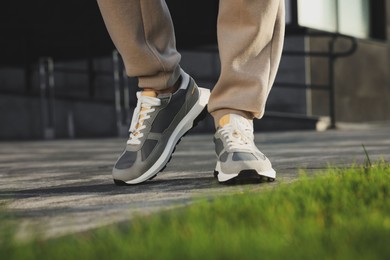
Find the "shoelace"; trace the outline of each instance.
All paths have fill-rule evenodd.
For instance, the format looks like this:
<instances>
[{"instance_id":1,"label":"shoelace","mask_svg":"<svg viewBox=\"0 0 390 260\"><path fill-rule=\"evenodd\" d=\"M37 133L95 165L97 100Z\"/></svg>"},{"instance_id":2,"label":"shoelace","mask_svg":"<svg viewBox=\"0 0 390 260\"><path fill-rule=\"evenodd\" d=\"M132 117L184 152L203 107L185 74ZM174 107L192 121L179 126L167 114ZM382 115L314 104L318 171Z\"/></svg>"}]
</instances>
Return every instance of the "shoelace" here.
<instances>
[{"instance_id":1,"label":"shoelace","mask_svg":"<svg viewBox=\"0 0 390 260\"><path fill-rule=\"evenodd\" d=\"M235 122L226 125L220 129L222 135L225 139L227 142L228 148L232 150L250 151L253 144L253 139L254 139L252 126L248 122L244 122L236 120L235 121Z\"/></svg>"},{"instance_id":2,"label":"shoelace","mask_svg":"<svg viewBox=\"0 0 390 260\"><path fill-rule=\"evenodd\" d=\"M144 121L150 118L149 113L154 112L156 107L161 106L161 100L157 98L145 96L141 96L141 92L137 92L137 99L138 99L136 108L135 108L132 120L129 131L130 133L129 139L126 144L133 144L137 145L141 143L139 139L143 137L143 133L141 131L147 127L144 125Z\"/></svg>"}]
</instances>

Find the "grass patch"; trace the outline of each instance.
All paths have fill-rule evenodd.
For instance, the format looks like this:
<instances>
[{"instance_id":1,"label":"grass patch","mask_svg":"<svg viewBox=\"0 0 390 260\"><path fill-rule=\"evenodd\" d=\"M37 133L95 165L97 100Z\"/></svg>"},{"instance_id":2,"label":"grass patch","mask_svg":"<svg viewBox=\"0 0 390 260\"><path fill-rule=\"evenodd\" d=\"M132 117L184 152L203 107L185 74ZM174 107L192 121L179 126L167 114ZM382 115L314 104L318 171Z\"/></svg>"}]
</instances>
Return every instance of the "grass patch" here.
<instances>
[{"instance_id":1,"label":"grass patch","mask_svg":"<svg viewBox=\"0 0 390 260\"><path fill-rule=\"evenodd\" d=\"M139 217L127 225L120 225L103 228L80 235L73 235L51 240L42 240L38 239L25 243L17 242L12 237L9 228L4 228L4 221L0 218L0 242L1 259L156 259L257 259L261 258L270 259L390 259L390 202L389 198L390 168L388 164L379 163L371 167L353 167L349 169L330 169L324 174L320 174L313 178L302 176L299 181L292 184L282 184L271 190L260 193L251 192L224 197L209 201L202 201L184 209L162 213L145 218Z\"/></svg>"}]
</instances>

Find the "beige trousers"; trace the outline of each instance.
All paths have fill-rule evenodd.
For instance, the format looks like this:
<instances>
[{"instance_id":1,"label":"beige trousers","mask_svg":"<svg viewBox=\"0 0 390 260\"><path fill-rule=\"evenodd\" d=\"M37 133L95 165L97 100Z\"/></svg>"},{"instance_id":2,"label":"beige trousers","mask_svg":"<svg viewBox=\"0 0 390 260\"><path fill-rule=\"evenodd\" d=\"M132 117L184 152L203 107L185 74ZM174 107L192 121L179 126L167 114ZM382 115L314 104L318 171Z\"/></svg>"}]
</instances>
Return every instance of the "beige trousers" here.
<instances>
[{"instance_id":1,"label":"beige trousers","mask_svg":"<svg viewBox=\"0 0 390 260\"><path fill-rule=\"evenodd\" d=\"M249 118L261 118L264 113L265 105L268 95L273 84L280 61L284 37L284 0L220 0L217 29L218 42L221 64L221 76L212 91L208 107L216 122L224 115L228 113L237 113ZM173 24L165 0L97 0L104 20L111 37L118 50L123 58L127 73L130 77L138 77L140 88L152 88L160 90L173 86L180 75L180 55L176 49Z\"/></svg>"}]
</instances>

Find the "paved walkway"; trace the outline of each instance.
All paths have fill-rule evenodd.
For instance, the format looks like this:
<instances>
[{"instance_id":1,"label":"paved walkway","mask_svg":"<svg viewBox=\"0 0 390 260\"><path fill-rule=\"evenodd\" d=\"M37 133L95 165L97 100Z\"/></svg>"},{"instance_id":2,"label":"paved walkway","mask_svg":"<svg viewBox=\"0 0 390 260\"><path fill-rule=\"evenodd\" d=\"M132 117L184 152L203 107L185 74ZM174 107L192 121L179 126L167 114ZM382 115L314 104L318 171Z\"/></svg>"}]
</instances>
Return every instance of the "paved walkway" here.
<instances>
[{"instance_id":1,"label":"paved walkway","mask_svg":"<svg viewBox=\"0 0 390 260\"><path fill-rule=\"evenodd\" d=\"M185 137L178 147L171 162L166 169L153 180L141 185L126 187L118 187L113 184L110 173L112 165L124 144L124 140L111 139L74 140L19 142L0 142L0 202L5 201L6 208L15 215L21 226L21 231L36 228L42 230L45 236L56 236L85 230L103 225L126 220L137 214L147 214L160 210L189 204L198 197L209 197L240 192L247 190L263 190L274 186L281 182L289 182L295 179L299 168L304 168L310 171L326 168L328 163L338 165L349 165L355 162L363 163L365 157L361 144L364 144L373 160L383 157L386 161L390 161L390 126L372 127L355 130L342 130L322 132L292 132L256 134L256 141L260 148L271 159L278 174L277 182L235 186L220 185L213 177L213 170L215 159L212 135L192 135Z\"/></svg>"}]
</instances>

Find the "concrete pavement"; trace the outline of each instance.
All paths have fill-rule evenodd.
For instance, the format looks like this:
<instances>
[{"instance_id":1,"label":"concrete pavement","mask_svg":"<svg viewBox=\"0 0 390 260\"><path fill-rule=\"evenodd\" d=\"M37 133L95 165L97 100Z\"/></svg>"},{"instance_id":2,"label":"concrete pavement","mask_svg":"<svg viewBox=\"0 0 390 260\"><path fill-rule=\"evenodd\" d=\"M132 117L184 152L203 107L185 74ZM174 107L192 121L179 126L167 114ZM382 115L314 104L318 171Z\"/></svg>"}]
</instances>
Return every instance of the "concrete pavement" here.
<instances>
[{"instance_id":1,"label":"concrete pavement","mask_svg":"<svg viewBox=\"0 0 390 260\"><path fill-rule=\"evenodd\" d=\"M211 135L190 135L184 138L178 147L168 167L153 180L141 185L120 187L114 185L111 178L111 168L124 145L124 139L105 139L7 142L0 143L0 200L17 221L22 235L28 230L38 230L44 236L50 237L86 230L100 226L127 220L138 214L147 214L189 204L200 197L211 197L242 192L246 190L260 191L276 186L279 182L291 182L297 177L298 169L304 168L310 171L326 168L328 164L339 165L349 165L355 162L362 163L365 158L361 144L364 144L372 160L383 158L390 162L390 125L360 127L354 130L335 130L323 132L305 131L256 134L256 142L262 151L271 159L278 174L277 182L245 185L227 186L218 184L213 177L215 162L214 148Z\"/></svg>"}]
</instances>

